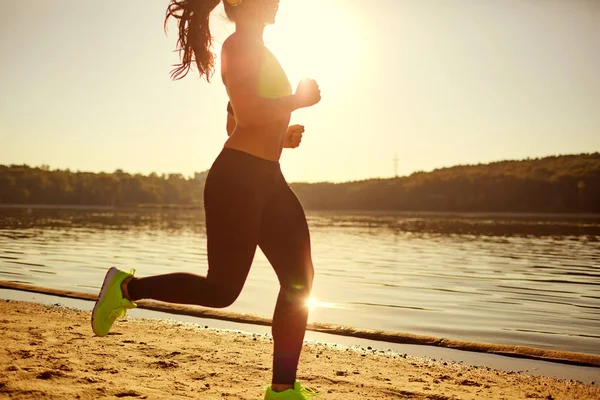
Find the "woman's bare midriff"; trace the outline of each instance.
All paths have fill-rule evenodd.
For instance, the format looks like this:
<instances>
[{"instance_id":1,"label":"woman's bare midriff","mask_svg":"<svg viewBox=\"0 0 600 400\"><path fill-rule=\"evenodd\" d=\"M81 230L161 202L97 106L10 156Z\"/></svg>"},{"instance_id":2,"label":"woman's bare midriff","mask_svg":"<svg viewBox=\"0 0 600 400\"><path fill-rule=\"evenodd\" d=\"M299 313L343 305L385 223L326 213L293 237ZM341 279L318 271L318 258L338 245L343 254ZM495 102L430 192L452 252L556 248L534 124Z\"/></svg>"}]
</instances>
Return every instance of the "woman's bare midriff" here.
<instances>
[{"instance_id":1,"label":"woman's bare midriff","mask_svg":"<svg viewBox=\"0 0 600 400\"><path fill-rule=\"evenodd\" d=\"M229 138L225 143L224 147L239 150L270 161L279 161L282 152L284 139L289 123L289 119L265 125L248 127L237 126Z\"/></svg>"}]
</instances>

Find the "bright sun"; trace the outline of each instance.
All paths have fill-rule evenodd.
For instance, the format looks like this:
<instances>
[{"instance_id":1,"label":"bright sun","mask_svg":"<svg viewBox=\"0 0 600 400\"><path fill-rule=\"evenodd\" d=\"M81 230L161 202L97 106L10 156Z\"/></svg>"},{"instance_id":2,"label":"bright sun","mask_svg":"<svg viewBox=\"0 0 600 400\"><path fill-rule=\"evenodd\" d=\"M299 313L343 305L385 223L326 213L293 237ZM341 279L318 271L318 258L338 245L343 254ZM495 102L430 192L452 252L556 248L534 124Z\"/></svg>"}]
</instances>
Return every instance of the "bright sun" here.
<instances>
[{"instance_id":1,"label":"bright sun","mask_svg":"<svg viewBox=\"0 0 600 400\"><path fill-rule=\"evenodd\" d=\"M348 81L360 66L364 57L361 53L361 42L358 30L350 15L338 5L344 3L333 0L281 0L276 24L265 31L265 43L280 61L294 87L304 77L315 79L320 86L329 90L342 90L349 86Z\"/></svg>"}]
</instances>

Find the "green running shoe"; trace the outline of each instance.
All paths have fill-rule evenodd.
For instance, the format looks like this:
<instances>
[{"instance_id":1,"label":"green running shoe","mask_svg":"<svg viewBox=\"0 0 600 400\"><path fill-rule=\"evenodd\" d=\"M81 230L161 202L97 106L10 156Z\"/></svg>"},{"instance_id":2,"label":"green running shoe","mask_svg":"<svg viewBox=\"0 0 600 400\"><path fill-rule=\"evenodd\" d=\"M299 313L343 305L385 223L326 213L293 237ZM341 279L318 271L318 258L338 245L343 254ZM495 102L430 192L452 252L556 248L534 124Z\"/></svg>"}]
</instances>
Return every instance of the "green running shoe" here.
<instances>
[{"instance_id":1,"label":"green running shoe","mask_svg":"<svg viewBox=\"0 0 600 400\"><path fill-rule=\"evenodd\" d=\"M125 316L127 309L135 308L136 304L123 297L121 289L121 283L127 278L133 276L135 270L131 269L129 273L119 270L115 267L111 267L106 274L101 290L92 312L91 322L94 333L99 336L106 336L110 330L113 324L116 319Z\"/></svg>"},{"instance_id":2,"label":"green running shoe","mask_svg":"<svg viewBox=\"0 0 600 400\"><path fill-rule=\"evenodd\" d=\"M318 397L317 393L313 390L309 388L302 387L300 382L296 381L293 389L289 389L282 392L275 392L269 387L268 387L265 395L264 400L307 400Z\"/></svg>"}]
</instances>

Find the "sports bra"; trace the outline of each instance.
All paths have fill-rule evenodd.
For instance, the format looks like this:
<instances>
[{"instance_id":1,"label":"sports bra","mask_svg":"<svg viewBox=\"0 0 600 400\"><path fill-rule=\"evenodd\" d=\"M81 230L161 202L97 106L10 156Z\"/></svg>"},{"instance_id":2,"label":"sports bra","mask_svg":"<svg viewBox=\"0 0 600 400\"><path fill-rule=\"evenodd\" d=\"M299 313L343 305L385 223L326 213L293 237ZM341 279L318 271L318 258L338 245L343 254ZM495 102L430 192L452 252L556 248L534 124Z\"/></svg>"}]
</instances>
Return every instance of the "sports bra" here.
<instances>
[{"instance_id":1,"label":"sports bra","mask_svg":"<svg viewBox=\"0 0 600 400\"><path fill-rule=\"evenodd\" d=\"M292 88L288 78L285 72L276 58L264 45L264 55L261 66L259 70L258 89L258 96L264 98L273 99L287 96L292 94ZM234 115L234 112L230 102L228 102L227 109L228 113Z\"/></svg>"}]
</instances>

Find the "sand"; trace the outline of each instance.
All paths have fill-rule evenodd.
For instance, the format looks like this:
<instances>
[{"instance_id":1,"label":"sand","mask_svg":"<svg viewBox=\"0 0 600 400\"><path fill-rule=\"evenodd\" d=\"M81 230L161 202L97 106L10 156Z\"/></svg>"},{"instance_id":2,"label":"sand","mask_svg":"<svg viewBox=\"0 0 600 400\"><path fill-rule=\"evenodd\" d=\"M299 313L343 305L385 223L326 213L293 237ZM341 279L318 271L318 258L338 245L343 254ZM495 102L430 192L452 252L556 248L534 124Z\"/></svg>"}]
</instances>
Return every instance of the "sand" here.
<instances>
[{"instance_id":1,"label":"sand","mask_svg":"<svg viewBox=\"0 0 600 400\"><path fill-rule=\"evenodd\" d=\"M265 385L270 381L272 341L268 336L218 330L169 321L128 317L119 321L107 338L94 337L90 325L90 313L58 306L48 306L34 303L0 300L0 398L29 399L105 399L119 397L153 399L262 399ZM582 383L440 362L366 349L355 349L307 342L302 355L299 379L319 392L322 399L331 400L379 399L600 399L600 387Z\"/></svg>"},{"instance_id":2,"label":"sand","mask_svg":"<svg viewBox=\"0 0 600 400\"><path fill-rule=\"evenodd\" d=\"M557 362L574 365L583 366L600 367L600 355L588 354L503 344L475 342L471 341L412 334L403 332L368 329L316 322L312 322L307 325L307 330L315 332L330 334L338 337L343 336L389 343L422 345L453 349L471 352L485 353L536 360ZM270 326L270 318L249 314L242 314L220 309L214 309L187 305L171 304L154 301L141 300L136 303L138 308L173 314L192 316L205 319L218 320L245 324ZM0 280L0 289L10 289L24 292L45 294L59 297L93 301L97 298L95 294L77 291L44 287Z\"/></svg>"}]
</instances>

